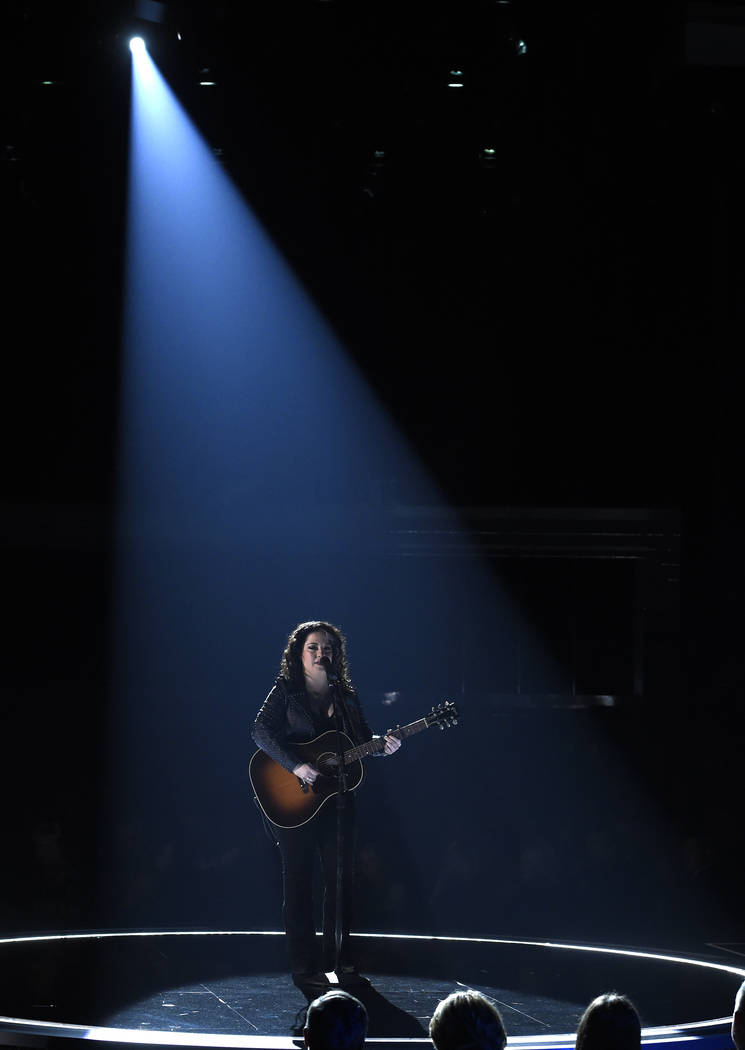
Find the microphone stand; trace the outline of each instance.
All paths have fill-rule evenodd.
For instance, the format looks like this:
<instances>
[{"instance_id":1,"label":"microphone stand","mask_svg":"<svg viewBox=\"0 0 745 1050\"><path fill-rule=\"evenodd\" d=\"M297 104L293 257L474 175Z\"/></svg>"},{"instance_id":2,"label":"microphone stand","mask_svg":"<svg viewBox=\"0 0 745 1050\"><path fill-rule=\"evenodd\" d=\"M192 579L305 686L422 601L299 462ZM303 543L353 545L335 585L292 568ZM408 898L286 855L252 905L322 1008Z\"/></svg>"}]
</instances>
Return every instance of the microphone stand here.
<instances>
[{"instance_id":1,"label":"microphone stand","mask_svg":"<svg viewBox=\"0 0 745 1050\"><path fill-rule=\"evenodd\" d=\"M338 788L336 805L337 827L336 900L335 927L335 961L334 970L338 975L341 964L341 952L343 936L344 902L344 881L345 875L344 866L345 846L344 818L346 806L347 779L343 756L344 748L342 737L343 725L343 711L346 712L346 704L337 682L332 681L329 674L329 686L333 696L336 734L337 766Z\"/></svg>"}]
</instances>

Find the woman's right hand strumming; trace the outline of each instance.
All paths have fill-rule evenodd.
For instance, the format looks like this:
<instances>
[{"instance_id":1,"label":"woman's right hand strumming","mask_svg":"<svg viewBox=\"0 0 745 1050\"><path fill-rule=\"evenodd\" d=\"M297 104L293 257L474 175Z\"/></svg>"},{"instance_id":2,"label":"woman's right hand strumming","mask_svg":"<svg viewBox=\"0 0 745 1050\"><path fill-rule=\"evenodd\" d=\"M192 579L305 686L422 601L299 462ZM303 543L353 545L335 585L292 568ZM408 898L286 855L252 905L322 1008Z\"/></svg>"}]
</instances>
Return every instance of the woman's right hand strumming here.
<instances>
[{"instance_id":1,"label":"woman's right hand strumming","mask_svg":"<svg viewBox=\"0 0 745 1050\"><path fill-rule=\"evenodd\" d=\"M293 774L307 784L312 785L320 774L318 769L309 763L303 763L296 766L293 770Z\"/></svg>"}]
</instances>

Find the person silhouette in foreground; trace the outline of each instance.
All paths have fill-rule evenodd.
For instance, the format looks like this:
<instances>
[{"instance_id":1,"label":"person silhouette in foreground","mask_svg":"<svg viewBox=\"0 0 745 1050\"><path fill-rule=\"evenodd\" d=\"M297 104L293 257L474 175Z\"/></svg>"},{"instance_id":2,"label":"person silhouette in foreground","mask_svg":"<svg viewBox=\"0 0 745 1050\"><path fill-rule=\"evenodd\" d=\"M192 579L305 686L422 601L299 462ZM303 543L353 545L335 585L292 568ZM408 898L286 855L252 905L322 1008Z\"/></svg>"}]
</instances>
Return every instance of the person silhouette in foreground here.
<instances>
[{"instance_id":1,"label":"person silhouette in foreground","mask_svg":"<svg viewBox=\"0 0 745 1050\"><path fill-rule=\"evenodd\" d=\"M731 1036L734 1044L737 1050L745 1050L745 980L737 992L735 1000Z\"/></svg>"},{"instance_id":2,"label":"person silhouette in foreground","mask_svg":"<svg viewBox=\"0 0 745 1050\"><path fill-rule=\"evenodd\" d=\"M313 1000L308 1007L303 1035L307 1050L362 1050L367 1035L368 1017L365 1007L358 999L342 989L333 989Z\"/></svg>"},{"instance_id":3,"label":"person silhouette in foreground","mask_svg":"<svg viewBox=\"0 0 745 1050\"><path fill-rule=\"evenodd\" d=\"M579 1022L576 1037L575 1050L639 1050L641 1043L641 1025L638 1013L632 1002L625 996L615 993L607 993L597 997L588 1005Z\"/></svg>"},{"instance_id":4,"label":"person silhouette in foreground","mask_svg":"<svg viewBox=\"0 0 745 1050\"><path fill-rule=\"evenodd\" d=\"M453 992L440 1002L433 1013L429 1026L429 1034L436 1050L504 1050L507 1038L501 1015L495 1005L480 992L472 990Z\"/></svg>"}]
</instances>

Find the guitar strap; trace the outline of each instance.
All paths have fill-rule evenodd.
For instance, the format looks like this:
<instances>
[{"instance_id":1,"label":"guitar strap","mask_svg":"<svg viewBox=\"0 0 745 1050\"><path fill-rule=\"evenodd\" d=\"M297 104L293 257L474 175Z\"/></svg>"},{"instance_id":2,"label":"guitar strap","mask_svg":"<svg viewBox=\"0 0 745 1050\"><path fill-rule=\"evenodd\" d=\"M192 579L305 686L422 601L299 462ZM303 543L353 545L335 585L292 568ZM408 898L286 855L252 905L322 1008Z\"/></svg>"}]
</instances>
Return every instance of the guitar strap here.
<instances>
[{"instance_id":1,"label":"guitar strap","mask_svg":"<svg viewBox=\"0 0 745 1050\"><path fill-rule=\"evenodd\" d=\"M355 722L353 722L343 689L338 686L335 691L335 699L340 702L342 720L343 724L347 726L351 737L354 743L359 743L358 739L359 735Z\"/></svg>"},{"instance_id":2,"label":"guitar strap","mask_svg":"<svg viewBox=\"0 0 745 1050\"><path fill-rule=\"evenodd\" d=\"M349 694L342 687L338 686L335 694L341 701L341 709L347 732L355 746L365 743L368 739L361 724L359 702L355 693ZM352 701L348 703L348 696L352 696Z\"/></svg>"}]
</instances>

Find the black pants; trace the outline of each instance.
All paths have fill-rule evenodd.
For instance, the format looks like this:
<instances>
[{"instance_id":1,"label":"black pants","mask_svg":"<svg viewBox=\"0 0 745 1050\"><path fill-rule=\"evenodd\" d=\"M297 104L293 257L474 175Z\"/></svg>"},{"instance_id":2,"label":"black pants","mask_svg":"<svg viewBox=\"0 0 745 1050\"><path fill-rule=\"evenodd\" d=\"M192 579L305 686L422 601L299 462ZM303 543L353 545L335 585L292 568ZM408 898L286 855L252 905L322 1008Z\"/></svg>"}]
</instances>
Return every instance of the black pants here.
<instances>
[{"instance_id":1,"label":"black pants","mask_svg":"<svg viewBox=\"0 0 745 1050\"><path fill-rule=\"evenodd\" d=\"M283 915L292 973L334 970L336 960L335 931L336 927L337 831L337 798L332 796L308 823L296 829L275 828L282 859L284 901ZM344 801L343 934L339 966L352 965L349 949L349 935L353 882L354 830L354 795L347 794ZM313 889L314 862L320 856L323 887L323 940L320 954L315 931Z\"/></svg>"}]
</instances>

